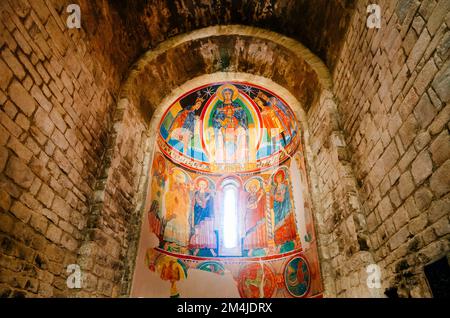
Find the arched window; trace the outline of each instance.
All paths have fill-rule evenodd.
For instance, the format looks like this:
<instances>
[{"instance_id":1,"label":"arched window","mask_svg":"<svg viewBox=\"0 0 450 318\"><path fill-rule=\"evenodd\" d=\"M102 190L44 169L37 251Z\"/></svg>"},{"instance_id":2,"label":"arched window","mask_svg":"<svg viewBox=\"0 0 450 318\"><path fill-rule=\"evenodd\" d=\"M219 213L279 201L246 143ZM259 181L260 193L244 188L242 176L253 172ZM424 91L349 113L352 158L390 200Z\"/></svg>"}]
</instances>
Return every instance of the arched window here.
<instances>
[{"instance_id":1,"label":"arched window","mask_svg":"<svg viewBox=\"0 0 450 318\"><path fill-rule=\"evenodd\" d=\"M222 184L222 201L220 205L222 222L221 223L222 227L221 231L222 235L220 242L219 251L220 255L227 256L241 256L241 222L239 212L239 185L234 179L227 179Z\"/></svg>"}]
</instances>

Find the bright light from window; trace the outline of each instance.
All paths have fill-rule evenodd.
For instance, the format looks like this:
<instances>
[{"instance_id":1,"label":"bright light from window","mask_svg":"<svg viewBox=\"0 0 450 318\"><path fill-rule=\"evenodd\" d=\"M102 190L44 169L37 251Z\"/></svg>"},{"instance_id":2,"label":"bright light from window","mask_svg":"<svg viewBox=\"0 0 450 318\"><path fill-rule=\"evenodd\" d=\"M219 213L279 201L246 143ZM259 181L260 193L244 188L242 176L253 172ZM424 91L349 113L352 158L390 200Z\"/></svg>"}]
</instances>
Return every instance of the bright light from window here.
<instances>
[{"instance_id":1,"label":"bright light from window","mask_svg":"<svg viewBox=\"0 0 450 318\"><path fill-rule=\"evenodd\" d=\"M237 192L235 187L231 185L228 185L224 187L223 215L224 213L224 247L228 249L235 248L238 244L238 230L237 207Z\"/></svg>"}]
</instances>

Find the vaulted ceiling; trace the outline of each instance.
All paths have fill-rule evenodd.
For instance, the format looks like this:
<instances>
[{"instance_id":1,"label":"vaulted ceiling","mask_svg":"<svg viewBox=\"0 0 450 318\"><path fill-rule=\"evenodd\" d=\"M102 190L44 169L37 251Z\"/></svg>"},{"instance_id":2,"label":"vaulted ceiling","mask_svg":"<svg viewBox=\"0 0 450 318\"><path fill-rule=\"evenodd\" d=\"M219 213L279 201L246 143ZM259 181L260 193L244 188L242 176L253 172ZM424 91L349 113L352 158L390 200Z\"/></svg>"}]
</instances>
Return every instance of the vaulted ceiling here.
<instances>
[{"instance_id":1,"label":"vaulted ceiling","mask_svg":"<svg viewBox=\"0 0 450 318\"><path fill-rule=\"evenodd\" d=\"M336 62L354 5L355 0L196 0L144 0L140 1L106 0L89 1L85 0L80 3L83 12L88 12L82 18L89 36L94 39L93 43L111 59L114 63L118 64L119 72L124 73L144 52L171 37L205 27L222 24L241 24L271 30L295 39L303 44L324 61L327 66L332 70Z\"/></svg>"}]
</instances>

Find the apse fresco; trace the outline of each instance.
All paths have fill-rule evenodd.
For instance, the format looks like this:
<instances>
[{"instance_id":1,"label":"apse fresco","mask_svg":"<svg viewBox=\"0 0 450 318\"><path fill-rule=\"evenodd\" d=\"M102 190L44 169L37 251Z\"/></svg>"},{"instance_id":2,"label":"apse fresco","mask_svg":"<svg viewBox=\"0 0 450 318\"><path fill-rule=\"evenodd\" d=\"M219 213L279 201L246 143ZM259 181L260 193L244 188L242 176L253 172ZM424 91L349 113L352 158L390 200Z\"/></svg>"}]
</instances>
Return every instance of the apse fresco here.
<instances>
[{"instance_id":1,"label":"apse fresco","mask_svg":"<svg viewBox=\"0 0 450 318\"><path fill-rule=\"evenodd\" d=\"M162 118L158 143L163 153L182 166L204 172L221 172L225 171L242 172L256 171L273 165L273 158L283 160L294 151L299 141L297 125L292 111L283 101L272 93L258 86L247 83L236 83L232 82L206 85L187 93L177 100L167 111Z\"/></svg>"},{"instance_id":2,"label":"apse fresco","mask_svg":"<svg viewBox=\"0 0 450 318\"><path fill-rule=\"evenodd\" d=\"M143 268L135 274L133 296L162 296L151 289L157 289L158 281L167 283L165 295L172 297L210 297L211 291L199 292L201 283L208 282L208 286L217 288L217 297L321 297L322 288L305 163L300 141L300 132L294 113L277 95L256 85L232 82L206 85L185 94L168 109L161 120L159 141L156 146L149 178L149 190L137 264Z\"/></svg>"}]
</instances>

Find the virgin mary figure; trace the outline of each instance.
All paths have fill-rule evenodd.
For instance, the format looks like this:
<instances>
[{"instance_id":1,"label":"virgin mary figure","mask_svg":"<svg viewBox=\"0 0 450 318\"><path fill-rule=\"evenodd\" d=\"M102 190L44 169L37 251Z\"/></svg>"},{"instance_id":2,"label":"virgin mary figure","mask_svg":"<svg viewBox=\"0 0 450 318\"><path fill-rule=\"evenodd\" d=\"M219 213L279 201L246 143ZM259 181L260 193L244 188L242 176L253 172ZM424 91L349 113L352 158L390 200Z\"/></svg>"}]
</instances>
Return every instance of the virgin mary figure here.
<instances>
[{"instance_id":1,"label":"virgin mary figure","mask_svg":"<svg viewBox=\"0 0 450 318\"><path fill-rule=\"evenodd\" d=\"M217 106L212 115L212 123L214 131L216 149L214 159L215 163L245 163L248 149L248 120L245 110L234 100L238 97L239 93L236 87L230 84L220 86L216 93L219 99Z\"/></svg>"}]
</instances>

